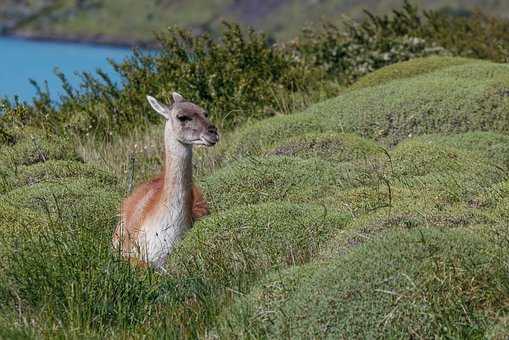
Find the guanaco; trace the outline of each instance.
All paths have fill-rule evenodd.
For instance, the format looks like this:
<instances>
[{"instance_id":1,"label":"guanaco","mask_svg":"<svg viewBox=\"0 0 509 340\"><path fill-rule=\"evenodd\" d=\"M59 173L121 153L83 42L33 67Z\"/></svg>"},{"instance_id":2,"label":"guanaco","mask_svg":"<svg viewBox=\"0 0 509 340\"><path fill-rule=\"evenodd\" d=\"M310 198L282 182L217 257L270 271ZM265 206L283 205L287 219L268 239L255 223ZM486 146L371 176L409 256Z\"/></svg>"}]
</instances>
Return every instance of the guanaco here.
<instances>
[{"instance_id":1,"label":"guanaco","mask_svg":"<svg viewBox=\"0 0 509 340\"><path fill-rule=\"evenodd\" d=\"M167 105L160 102L153 97L147 96L148 101L153 109L165 118L164 137L165 150L164 167L160 176L138 186L129 197L124 200L121 207L120 219L113 236L113 246L120 250L121 255L138 264L149 265L162 269L167 258L176 244L192 226L194 221L208 214L208 206L199 188L193 185L192 162L193 145L214 146L219 140L219 135L216 127L209 121L207 111L195 104L187 101L178 93L172 92L173 104Z\"/></svg>"}]
</instances>

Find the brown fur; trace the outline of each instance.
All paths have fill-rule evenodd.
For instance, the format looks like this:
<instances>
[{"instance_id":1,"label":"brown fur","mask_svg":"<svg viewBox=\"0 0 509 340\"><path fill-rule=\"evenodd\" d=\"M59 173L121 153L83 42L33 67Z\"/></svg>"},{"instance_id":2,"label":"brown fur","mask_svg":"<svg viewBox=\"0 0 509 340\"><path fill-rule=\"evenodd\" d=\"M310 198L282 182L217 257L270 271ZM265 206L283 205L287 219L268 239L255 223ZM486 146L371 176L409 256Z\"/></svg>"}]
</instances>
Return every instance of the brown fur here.
<instances>
[{"instance_id":1,"label":"brown fur","mask_svg":"<svg viewBox=\"0 0 509 340\"><path fill-rule=\"evenodd\" d=\"M135 246L133 241L136 240L140 231L139 228L147 217L159 206L164 202L164 171L161 175L138 186L134 192L123 201L121 208L121 222L117 225L114 236L114 240L122 240L122 249L127 250ZM197 220L209 214L208 205L200 189L196 186L192 184L191 199L188 205L189 215L192 216L193 221ZM121 235L122 232L120 223L123 223L123 231L124 235ZM141 200L145 200L144 204L140 206Z\"/></svg>"}]
</instances>

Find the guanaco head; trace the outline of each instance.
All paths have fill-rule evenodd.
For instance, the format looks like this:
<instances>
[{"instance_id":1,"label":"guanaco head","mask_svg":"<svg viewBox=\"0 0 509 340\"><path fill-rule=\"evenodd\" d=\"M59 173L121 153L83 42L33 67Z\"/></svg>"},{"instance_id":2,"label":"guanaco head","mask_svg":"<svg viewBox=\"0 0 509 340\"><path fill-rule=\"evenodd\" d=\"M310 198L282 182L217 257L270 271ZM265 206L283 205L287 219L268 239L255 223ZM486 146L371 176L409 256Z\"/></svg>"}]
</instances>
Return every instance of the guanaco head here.
<instances>
[{"instance_id":1,"label":"guanaco head","mask_svg":"<svg viewBox=\"0 0 509 340\"><path fill-rule=\"evenodd\" d=\"M173 138L186 145L197 145L214 146L219 140L219 136L216 127L209 121L207 111L195 104L187 101L178 93L174 92L172 94L174 104L168 105L161 103L153 97L147 96L148 101L154 110L163 116L166 120L165 133L169 137Z\"/></svg>"}]
</instances>

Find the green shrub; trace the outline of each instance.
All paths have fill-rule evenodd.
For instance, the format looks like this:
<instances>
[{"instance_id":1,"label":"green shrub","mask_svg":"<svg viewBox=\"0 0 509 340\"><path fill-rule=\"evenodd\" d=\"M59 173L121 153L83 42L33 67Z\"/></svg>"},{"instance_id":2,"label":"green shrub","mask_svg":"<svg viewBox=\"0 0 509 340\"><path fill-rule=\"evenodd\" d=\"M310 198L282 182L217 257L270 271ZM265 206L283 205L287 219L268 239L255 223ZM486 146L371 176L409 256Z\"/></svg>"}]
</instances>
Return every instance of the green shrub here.
<instances>
[{"instance_id":1,"label":"green shrub","mask_svg":"<svg viewBox=\"0 0 509 340\"><path fill-rule=\"evenodd\" d=\"M38 98L31 104L3 102L6 119L13 118L26 124L64 133L94 134L107 139L114 133L127 134L135 127L144 127L161 120L150 108L145 98L148 93L161 99L169 98L172 91L178 91L187 99L201 105L209 111L212 119L217 125L226 128L232 127L251 118L265 118L280 110L279 94L299 93L299 91L317 89L320 74L277 46L270 44L266 36L251 30L243 32L237 24L225 24L224 32L217 40L206 34L195 36L191 32L176 27L158 35L157 39L161 47L159 53L147 53L136 51L123 62L113 64L121 79L120 86L112 82L104 72L99 71L97 75L83 73L79 90L72 87L63 74L59 73L66 94L60 98L61 106L55 106L48 93L40 89Z\"/></svg>"},{"instance_id":2,"label":"green shrub","mask_svg":"<svg viewBox=\"0 0 509 340\"><path fill-rule=\"evenodd\" d=\"M355 90L368 87L381 85L390 81L411 78L422 74L434 72L444 68L446 68L457 65L461 65L469 63L478 62L476 59L471 59L454 57L436 56L429 57L417 58L411 60L390 65L370 73L362 77L349 88L351 90Z\"/></svg>"},{"instance_id":3,"label":"green shrub","mask_svg":"<svg viewBox=\"0 0 509 340\"><path fill-rule=\"evenodd\" d=\"M343 229L349 217L328 210L324 207L315 205L282 203L266 203L268 204L253 205L237 208L209 217L198 223L177 248L170 259L168 269L176 276L198 276L207 281L239 288L251 284L252 280L243 279L242 275L256 276L271 268L306 263L319 249L321 244L327 240L338 230Z\"/></svg>"},{"instance_id":4,"label":"green shrub","mask_svg":"<svg viewBox=\"0 0 509 340\"><path fill-rule=\"evenodd\" d=\"M320 158L331 161L340 162L366 158L383 152L382 148L376 144L353 134L343 134L330 132L328 133L310 133L276 142L274 146L265 148L263 153L268 155L289 156L296 156L302 158Z\"/></svg>"},{"instance_id":5,"label":"green shrub","mask_svg":"<svg viewBox=\"0 0 509 340\"><path fill-rule=\"evenodd\" d=\"M82 178L82 179L67 178L58 182L45 182L19 188L2 195L2 200L12 206L17 208L30 209L44 215L51 221L56 221L70 224L83 223L104 228L112 227L117 221L117 213L119 206L121 195L110 187L105 187L99 184L97 179Z\"/></svg>"},{"instance_id":6,"label":"green shrub","mask_svg":"<svg viewBox=\"0 0 509 340\"><path fill-rule=\"evenodd\" d=\"M96 179L98 185L102 185L110 187L115 187L117 183L117 179L105 171L94 166L75 161L59 160L48 160L48 161L27 166L23 165L17 168L7 172L3 179L3 183L0 184L0 193L19 187L26 186L31 186L43 182L57 182L70 178L78 179L83 178Z\"/></svg>"},{"instance_id":7,"label":"green shrub","mask_svg":"<svg viewBox=\"0 0 509 340\"><path fill-rule=\"evenodd\" d=\"M74 147L70 141L62 137L51 135L46 135L33 129L21 129L13 133L13 143L0 145L0 171L4 171L8 169L14 169L21 165L28 165L49 160L60 160L64 159L71 160L77 160L78 158Z\"/></svg>"},{"instance_id":8,"label":"green shrub","mask_svg":"<svg viewBox=\"0 0 509 340\"><path fill-rule=\"evenodd\" d=\"M217 332L223 336L284 338L393 337L404 337L410 334L417 337L482 337L485 331L493 326L498 315L504 315L504 303L509 297L504 265L493 245L475 233L455 230L443 231L429 230L420 228L410 232L399 232L389 233L354 248L345 255L338 257L328 265L313 264L270 275L244 298L240 298L236 304L222 313L223 320Z\"/></svg>"},{"instance_id":9,"label":"green shrub","mask_svg":"<svg viewBox=\"0 0 509 340\"><path fill-rule=\"evenodd\" d=\"M455 55L472 58L487 59L497 62L507 62L509 54L509 39L507 34L509 31L509 19L487 15L479 11L476 11L466 16L451 16L444 12L436 11L430 11L423 13L427 24L420 26L417 36L428 41L431 41L443 47Z\"/></svg>"},{"instance_id":10,"label":"green shrub","mask_svg":"<svg viewBox=\"0 0 509 340\"><path fill-rule=\"evenodd\" d=\"M270 145L278 141L313 132L353 132L392 145L411 136L434 133L455 133L480 130L502 133L509 132L508 100L503 89L509 85L509 69L507 65L482 62L477 62L442 69L438 71L395 82L390 82L382 86L367 88L346 93L335 98L313 105L302 113L271 118L240 129L232 137L226 155L230 157L246 154L265 145Z\"/></svg>"},{"instance_id":11,"label":"green shrub","mask_svg":"<svg viewBox=\"0 0 509 340\"><path fill-rule=\"evenodd\" d=\"M432 37L428 40L422 39L417 32L423 20L418 13L417 8L406 2L401 9L393 11L393 16L376 16L368 12L365 20L361 23L351 22L345 22L343 29L331 24L324 24L320 30L305 30L294 47L297 52L307 63L323 69L330 77L337 77L342 81L349 83L366 74L387 65L415 58L436 54L445 54L445 50L433 42Z\"/></svg>"},{"instance_id":12,"label":"green shrub","mask_svg":"<svg viewBox=\"0 0 509 340\"><path fill-rule=\"evenodd\" d=\"M207 199L214 210L222 210L244 205L275 201L287 201L297 203L315 203L339 190L372 183L378 183L380 174L367 160L335 164L318 158L302 159L296 157L270 156L247 158L234 162L205 179L202 183Z\"/></svg>"}]
</instances>

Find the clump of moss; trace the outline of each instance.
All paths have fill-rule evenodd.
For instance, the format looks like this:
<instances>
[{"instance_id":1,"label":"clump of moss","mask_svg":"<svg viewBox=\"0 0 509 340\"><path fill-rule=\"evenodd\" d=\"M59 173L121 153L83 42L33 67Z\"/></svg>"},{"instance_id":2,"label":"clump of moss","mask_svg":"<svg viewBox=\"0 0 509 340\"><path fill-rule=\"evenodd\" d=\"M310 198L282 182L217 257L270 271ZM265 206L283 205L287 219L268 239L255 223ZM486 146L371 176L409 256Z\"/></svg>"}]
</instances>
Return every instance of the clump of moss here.
<instances>
[{"instance_id":1,"label":"clump of moss","mask_svg":"<svg viewBox=\"0 0 509 340\"><path fill-rule=\"evenodd\" d=\"M390 81L404 79L427 73L435 72L448 67L476 62L479 60L465 58L441 56L429 56L431 57L417 58L395 64L389 65L368 74L361 78L350 87L351 90L355 90L367 87L382 85Z\"/></svg>"},{"instance_id":2,"label":"clump of moss","mask_svg":"<svg viewBox=\"0 0 509 340\"><path fill-rule=\"evenodd\" d=\"M234 162L205 179L202 184L208 200L213 208L219 210L245 205L273 201L285 201L307 203L314 203L325 197L329 196L337 191L379 181L378 169L366 160L361 160L357 162L333 163L317 158L302 159L297 157L270 156L247 158Z\"/></svg>"},{"instance_id":3,"label":"clump of moss","mask_svg":"<svg viewBox=\"0 0 509 340\"><path fill-rule=\"evenodd\" d=\"M30 209L43 215L50 221L74 224L82 224L106 228L115 224L117 219L116 212L118 208L121 196L118 192L116 192L109 187L99 186L96 179L75 179L71 178L55 182L45 182L18 188L7 193L2 196L4 202L16 208Z\"/></svg>"},{"instance_id":4,"label":"clump of moss","mask_svg":"<svg viewBox=\"0 0 509 340\"><path fill-rule=\"evenodd\" d=\"M426 135L418 137L415 140L426 143L443 146L454 147L459 149L471 151L483 156L491 163L499 165L509 169L509 136L503 134L491 132L474 131L465 133L442 135Z\"/></svg>"},{"instance_id":5,"label":"clump of moss","mask_svg":"<svg viewBox=\"0 0 509 340\"><path fill-rule=\"evenodd\" d=\"M333 131L351 132L380 141L388 145L394 145L412 136L434 133L455 133L478 130L505 133L509 132L509 100L506 94L506 89L509 85L509 66L487 62L475 62L443 68L437 71L394 82L387 83L383 86L371 87L348 92L335 98L313 105L301 113L288 116L279 116L250 125L235 133L226 154L230 157L248 154L253 150L258 150L267 145L274 145L279 141L309 133L316 133Z\"/></svg>"},{"instance_id":6,"label":"clump of moss","mask_svg":"<svg viewBox=\"0 0 509 340\"><path fill-rule=\"evenodd\" d=\"M442 231L419 228L409 232L397 232L389 233L358 246L326 265L314 264L270 275L244 298L240 298L236 304L222 313L223 320L217 330L224 336L295 338L358 337L403 337L409 334L419 337L480 337L497 322L494 318L509 298L507 286L504 282L505 269L491 243L474 232L452 230Z\"/></svg>"},{"instance_id":7,"label":"clump of moss","mask_svg":"<svg viewBox=\"0 0 509 340\"><path fill-rule=\"evenodd\" d=\"M353 134L342 134L331 132L326 133L310 133L297 137L293 137L286 140L277 142L275 146L270 147L265 153L269 155L288 156L296 156L302 158L320 158L337 162L350 161L369 157L383 152L381 147L375 143Z\"/></svg>"},{"instance_id":8,"label":"clump of moss","mask_svg":"<svg viewBox=\"0 0 509 340\"><path fill-rule=\"evenodd\" d=\"M22 165L8 172L4 175L0 184L0 193L8 191L18 187L34 185L43 182L59 182L68 178L80 179L81 178L95 179L98 185L103 185L114 188L117 184L117 179L113 176L105 171L94 166L75 161L59 160L50 160L48 161L31 165Z\"/></svg>"},{"instance_id":9,"label":"clump of moss","mask_svg":"<svg viewBox=\"0 0 509 340\"><path fill-rule=\"evenodd\" d=\"M317 252L322 244L336 232L344 227L349 220L347 216L330 211L321 206L304 204L274 203L247 206L226 211L221 214L211 216L197 223L171 256L168 268L176 276L193 277L197 275L209 282L239 288L251 285L253 277L261 274L268 269L304 263L310 260ZM242 275L247 275L249 279L242 279Z\"/></svg>"},{"instance_id":10,"label":"clump of moss","mask_svg":"<svg viewBox=\"0 0 509 340\"><path fill-rule=\"evenodd\" d=\"M79 160L73 145L69 141L64 138L53 135L49 136L29 128L25 128L16 132L14 139L14 143L8 144L0 145L0 162L2 170L6 168L11 169L23 165L28 165L51 160Z\"/></svg>"},{"instance_id":11,"label":"clump of moss","mask_svg":"<svg viewBox=\"0 0 509 340\"><path fill-rule=\"evenodd\" d=\"M399 144L391 154L391 159L395 175L400 177L417 176L425 176L433 173L440 174L446 174L452 172L468 174L472 176L479 176L494 181L504 179L504 171L498 167L491 164L490 160L484 157L479 152L467 151L453 147L445 146L439 143L425 142L417 140L410 140L404 143Z\"/></svg>"}]
</instances>

